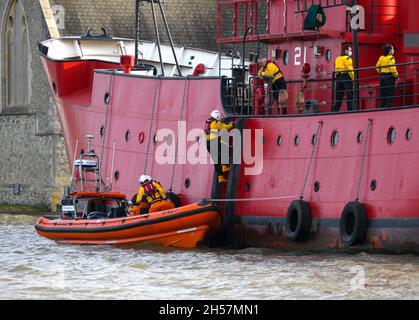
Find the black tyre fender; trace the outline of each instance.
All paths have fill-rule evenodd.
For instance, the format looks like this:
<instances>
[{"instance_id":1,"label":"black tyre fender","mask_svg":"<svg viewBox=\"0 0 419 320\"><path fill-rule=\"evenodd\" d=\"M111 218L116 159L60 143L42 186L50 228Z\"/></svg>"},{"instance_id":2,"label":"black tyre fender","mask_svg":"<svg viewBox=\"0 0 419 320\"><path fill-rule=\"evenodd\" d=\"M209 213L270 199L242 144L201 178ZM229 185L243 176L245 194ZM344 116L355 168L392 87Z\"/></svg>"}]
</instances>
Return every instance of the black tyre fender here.
<instances>
[{"instance_id":1,"label":"black tyre fender","mask_svg":"<svg viewBox=\"0 0 419 320\"><path fill-rule=\"evenodd\" d=\"M348 246L360 245L364 242L367 234L368 228L368 217L364 205L360 203L356 202L350 202L344 208L341 215L339 228L341 240Z\"/></svg>"},{"instance_id":2,"label":"black tyre fender","mask_svg":"<svg viewBox=\"0 0 419 320\"><path fill-rule=\"evenodd\" d=\"M180 199L175 193L171 192L167 192L166 195L167 199L171 200L175 205L176 208L179 208L181 205Z\"/></svg>"},{"instance_id":3,"label":"black tyre fender","mask_svg":"<svg viewBox=\"0 0 419 320\"><path fill-rule=\"evenodd\" d=\"M299 242L303 241L307 239L310 233L311 224L312 220L310 207L308 202L300 200L294 200L290 205L287 212L286 222L285 226L287 238L291 241L295 242Z\"/></svg>"}]
</instances>

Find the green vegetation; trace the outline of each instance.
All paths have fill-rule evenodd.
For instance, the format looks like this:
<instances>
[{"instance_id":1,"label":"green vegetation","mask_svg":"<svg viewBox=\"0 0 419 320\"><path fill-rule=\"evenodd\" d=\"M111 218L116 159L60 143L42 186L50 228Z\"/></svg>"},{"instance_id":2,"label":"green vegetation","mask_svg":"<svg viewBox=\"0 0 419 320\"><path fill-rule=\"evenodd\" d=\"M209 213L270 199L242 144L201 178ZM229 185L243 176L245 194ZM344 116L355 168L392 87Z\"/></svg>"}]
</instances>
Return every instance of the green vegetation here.
<instances>
[{"instance_id":1,"label":"green vegetation","mask_svg":"<svg viewBox=\"0 0 419 320\"><path fill-rule=\"evenodd\" d=\"M46 205L42 205L42 204L32 206L26 205L16 205L0 204L0 213L12 213L16 214L23 213L39 213L50 212L50 210Z\"/></svg>"}]
</instances>

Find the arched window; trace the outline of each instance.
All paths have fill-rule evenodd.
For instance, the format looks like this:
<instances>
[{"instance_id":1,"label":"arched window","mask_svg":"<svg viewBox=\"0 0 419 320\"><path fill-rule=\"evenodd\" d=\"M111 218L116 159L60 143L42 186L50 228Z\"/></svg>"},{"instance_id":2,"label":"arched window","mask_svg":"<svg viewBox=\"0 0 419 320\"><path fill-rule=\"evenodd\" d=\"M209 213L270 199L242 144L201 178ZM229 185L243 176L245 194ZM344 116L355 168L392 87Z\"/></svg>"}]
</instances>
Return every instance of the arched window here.
<instances>
[{"instance_id":1,"label":"arched window","mask_svg":"<svg viewBox=\"0 0 419 320\"><path fill-rule=\"evenodd\" d=\"M30 57L29 40L27 20L23 6L19 0L13 0L9 2L4 18L2 34L2 72L4 76L2 76L2 85L3 107L9 108L12 107L22 107L28 105L30 94L29 78L30 72Z\"/></svg>"}]
</instances>

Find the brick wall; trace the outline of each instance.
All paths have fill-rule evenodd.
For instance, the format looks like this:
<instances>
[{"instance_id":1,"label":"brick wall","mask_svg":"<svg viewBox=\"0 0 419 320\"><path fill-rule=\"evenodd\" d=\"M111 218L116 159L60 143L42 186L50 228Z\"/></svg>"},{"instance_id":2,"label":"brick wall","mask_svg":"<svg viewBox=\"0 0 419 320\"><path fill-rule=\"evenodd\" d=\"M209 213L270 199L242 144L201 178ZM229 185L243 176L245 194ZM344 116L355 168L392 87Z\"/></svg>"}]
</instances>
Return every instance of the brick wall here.
<instances>
[{"instance_id":1,"label":"brick wall","mask_svg":"<svg viewBox=\"0 0 419 320\"><path fill-rule=\"evenodd\" d=\"M68 166L61 129L44 70L37 52L37 41L49 38L45 21L41 19L43 15L38 2L31 0L19 0L24 7L29 31L29 40L30 44L29 61L30 98L28 104L7 108L3 104L0 110L0 203L36 205L41 204L54 208L57 202L56 195L61 193L62 187L69 174ZM9 0L0 0L0 12L5 13L10 3ZM6 50L7 46L0 31L0 50ZM20 194L14 194L14 185L21 185ZM5 75L0 64L0 74L3 80ZM0 21L1 27L4 21ZM0 20L4 17L0 15Z\"/></svg>"}]
</instances>

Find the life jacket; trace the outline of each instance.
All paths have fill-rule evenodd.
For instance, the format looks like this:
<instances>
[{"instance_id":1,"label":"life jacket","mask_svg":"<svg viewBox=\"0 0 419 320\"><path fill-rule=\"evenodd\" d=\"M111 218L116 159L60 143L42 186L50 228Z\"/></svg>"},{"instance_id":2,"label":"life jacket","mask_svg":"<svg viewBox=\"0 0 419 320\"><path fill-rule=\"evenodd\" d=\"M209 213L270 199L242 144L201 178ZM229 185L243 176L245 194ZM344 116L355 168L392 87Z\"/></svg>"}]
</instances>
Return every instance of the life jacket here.
<instances>
[{"instance_id":1,"label":"life jacket","mask_svg":"<svg viewBox=\"0 0 419 320\"><path fill-rule=\"evenodd\" d=\"M211 123L216 120L214 119L211 117L212 118L208 118L206 121L205 128L205 132L208 136L211 132Z\"/></svg>"},{"instance_id":2,"label":"life jacket","mask_svg":"<svg viewBox=\"0 0 419 320\"><path fill-rule=\"evenodd\" d=\"M153 184L153 180L149 181L148 181L141 186L144 188L144 196L146 199L149 202L147 199L150 198L151 198L153 202L155 200L161 198L161 195L160 195L158 190L157 189Z\"/></svg>"},{"instance_id":3,"label":"life jacket","mask_svg":"<svg viewBox=\"0 0 419 320\"><path fill-rule=\"evenodd\" d=\"M384 55L380 57L378 63L377 62L377 67L383 67L381 68L377 68L377 72L380 74L385 73L390 73L394 75L394 76L398 76L399 75L397 69L396 65L395 67L396 62L394 57L393 55L389 55L385 56Z\"/></svg>"},{"instance_id":4,"label":"life jacket","mask_svg":"<svg viewBox=\"0 0 419 320\"><path fill-rule=\"evenodd\" d=\"M335 72L339 75L349 75L349 76L352 80L354 79L354 75L353 64L352 58L346 55L342 55L342 56L337 57L335 61Z\"/></svg>"},{"instance_id":5,"label":"life jacket","mask_svg":"<svg viewBox=\"0 0 419 320\"><path fill-rule=\"evenodd\" d=\"M283 75L283 74L280 68L276 62L274 61L276 60L271 59L273 60L269 60L268 59L267 64L272 63L278 68L278 70L273 76L273 78L280 73Z\"/></svg>"}]
</instances>

